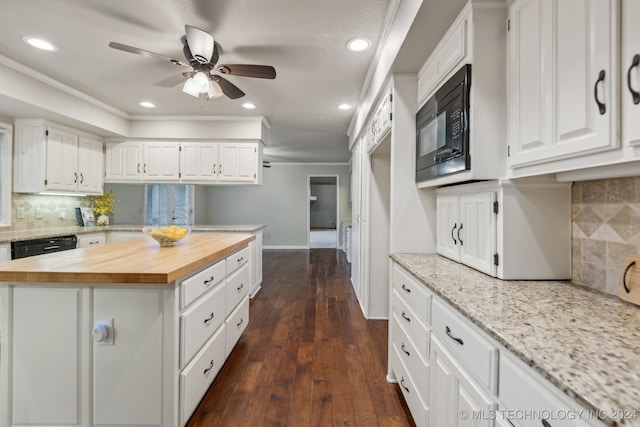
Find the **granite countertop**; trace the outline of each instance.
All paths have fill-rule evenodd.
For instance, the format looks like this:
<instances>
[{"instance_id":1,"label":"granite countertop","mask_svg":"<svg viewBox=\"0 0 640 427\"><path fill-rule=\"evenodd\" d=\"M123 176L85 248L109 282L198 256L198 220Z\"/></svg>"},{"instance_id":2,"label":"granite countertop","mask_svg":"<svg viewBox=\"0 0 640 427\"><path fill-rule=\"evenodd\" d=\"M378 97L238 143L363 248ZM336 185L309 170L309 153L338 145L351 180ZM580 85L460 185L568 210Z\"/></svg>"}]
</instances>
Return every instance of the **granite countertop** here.
<instances>
[{"instance_id":1,"label":"granite countertop","mask_svg":"<svg viewBox=\"0 0 640 427\"><path fill-rule=\"evenodd\" d=\"M24 230L0 232L0 243L5 243L24 240L71 235L78 235L97 232L121 231L130 232L141 231L143 225L111 225L107 226L91 226L87 227L79 226L72 226L49 228ZM256 232L266 227L266 225L254 224L256 225L247 224L249 225L197 225L191 226L192 231L199 232L238 232L251 233Z\"/></svg>"},{"instance_id":2,"label":"granite countertop","mask_svg":"<svg viewBox=\"0 0 640 427\"><path fill-rule=\"evenodd\" d=\"M454 307L493 338L567 394L589 409L609 415L622 411L635 411L638 417L619 420L608 417L602 421L611 426L640 426L640 308L611 295L569 282L547 281L504 281L489 276L435 254L395 254L390 257L411 273L436 294Z\"/></svg>"}]
</instances>

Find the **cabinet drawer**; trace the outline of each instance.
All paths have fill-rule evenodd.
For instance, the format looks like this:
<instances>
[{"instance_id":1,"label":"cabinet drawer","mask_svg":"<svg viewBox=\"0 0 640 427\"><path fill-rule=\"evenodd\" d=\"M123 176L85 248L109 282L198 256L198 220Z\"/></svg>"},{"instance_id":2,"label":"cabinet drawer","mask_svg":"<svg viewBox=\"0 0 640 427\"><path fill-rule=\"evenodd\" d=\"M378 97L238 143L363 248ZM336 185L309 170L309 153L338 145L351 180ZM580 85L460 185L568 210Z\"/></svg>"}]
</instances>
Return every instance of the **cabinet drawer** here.
<instances>
[{"instance_id":1,"label":"cabinet drawer","mask_svg":"<svg viewBox=\"0 0 640 427\"><path fill-rule=\"evenodd\" d=\"M216 287L183 313L180 318L181 356L181 366L185 366L200 349L205 342L209 339L223 322L226 316L225 285L222 284Z\"/></svg>"},{"instance_id":2,"label":"cabinet drawer","mask_svg":"<svg viewBox=\"0 0 640 427\"><path fill-rule=\"evenodd\" d=\"M557 414L581 413L579 408L571 408L554 395L555 394L531 373L527 372L530 368L519 366L513 361L503 355L500 362L499 397L505 415L521 413L526 413L540 415L539 417L521 417L509 420L513 425L523 427L540 427L545 414L555 418L548 421L549 425L556 427L570 427L587 426L586 422L579 419L570 419L573 417L563 417L558 419Z\"/></svg>"},{"instance_id":3,"label":"cabinet drawer","mask_svg":"<svg viewBox=\"0 0 640 427\"><path fill-rule=\"evenodd\" d=\"M106 243L106 235L103 233L95 233L97 234L79 235L77 237L77 248L85 248L94 246L98 246Z\"/></svg>"},{"instance_id":4,"label":"cabinet drawer","mask_svg":"<svg viewBox=\"0 0 640 427\"><path fill-rule=\"evenodd\" d=\"M482 336L482 332L469 325L460 315L456 313L435 298L432 304L432 330L441 337L447 347L462 361L484 386L492 392L497 394L497 374L498 350Z\"/></svg>"},{"instance_id":5,"label":"cabinet drawer","mask_svg":"<svg viewBox=\"0 0 640 427\"><path fill-rule=\"evenodd\" d=\"M181 282L181 292L182 308L186 307L196 299L222 280L225 276L225 261L220 261L217 263L210 266L186 279Z\"/></svg>"},{"instance_id":6,"label":"cabinet drawer","mask_svg":"<svg viewBox=\"0 0 640 427\"><path fill-rule=\"evenodd\" d=\"M392 315L396 322L396 326L402 328L404 332L413 343L424 360L428 360L429 350L429 335L430 329L422 323L423 322L400 296L394 288L392 295Z\"/></svg>"},{"instance_id":7,"label":"cabinet drawer","mask_svg":"<svg viewBox=\"0 0 640 427\"><path fill-rule=\"evenodd\" d=\"M401 390L405 400L417 427L427 427L428 411L427 406L418 394L417 389L401 360L401 357L395 348L391 351L391 360L392 368ZM424 386L426 389L426 384Z\"/></svg>"},{"instance_id":8,"label":"cabinet drawer","mask_svg":"<svg viewBox=\"0 0 640 427\"><path fill-rule=\"evenodd\" d=\"M239 268L241 266L247 263L249 259L249 248L247 247L230 256L226 258L226 274L228 275Z\"/></svg>"},{"instance_id":9,"label":"cabinet drawer","mask_svg":"<svg viewBox=\"0 0 640 427\"><path fill-rule=\"evenodd\" d=\"M225 328L223 325L216 333L206 344L202 350L197 356L180 374L180 403L181 425L184 425L195 409L203 396L215 378L218 372L226 360L225 351Z\"/></svg>"},{"instance_id":10,"label":"cabinet drawer","mask_svg":"<svg viewBox=\"0 0 640 427\"><path fill-rule=\"evenodd\" d=\"M425 286L412 276L408 272L398 265L394 263L392 279L394 290L405 299L418 316L422 317L426 324L430 324L431 299L431 295L427 290Z\"/></svg>"},{"instance_id":11,"label":"cabinet drawer","mask_svg":"<svg viewBox=\"0 0 640 427\"><path fill-rule=\"evenodd\" d=\"M227 312L231 312L249 291L250 285L250 272L249 265L245 264L237 271L233 275L227 279L226 292L226 296Z\"/></svg>"},{"instance_id":12,"label":"cabinet drawer","mask_svg":"<svg viewBox=\"0 0 640 427\"><path fill-rule=\"evenodd\" d=\"M419 353L411 340L407 336L402 328L398 325L398 319L394 317L392 325L393 332L391 344L403 363L408 374L412 379L413 383L418 387L417 391L424 401L428 401L428 395L427 391L428 381L428 369L429 365Z\"/></svg>"},{"instance_id":13,"label":"cabinet drawer","mask_svg":"<svg viewBox=\"0 0 640 427\"><path fill-rule=\"evenodd\" d=\"M242 334L248 324L249 318L249 299L247 295L230 316L226 319L226 356L228 356Z\"/></svg>"}]
</instances>

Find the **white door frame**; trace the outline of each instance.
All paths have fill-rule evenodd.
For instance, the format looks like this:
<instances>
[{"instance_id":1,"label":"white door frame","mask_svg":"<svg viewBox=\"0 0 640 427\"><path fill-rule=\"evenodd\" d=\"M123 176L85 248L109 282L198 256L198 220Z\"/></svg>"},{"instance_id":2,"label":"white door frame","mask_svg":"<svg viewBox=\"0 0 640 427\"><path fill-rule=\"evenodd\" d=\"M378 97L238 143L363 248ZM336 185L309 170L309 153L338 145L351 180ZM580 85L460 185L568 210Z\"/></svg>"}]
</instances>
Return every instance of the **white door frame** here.
<instances>
[{"instance_id":1,"label":"white door frame","mask_svg":"<svg viewBox=\"0 0 640 427\"><path fill-rule=\"evenodd\" d=\"M308 250L310 247L310 214L311 178L335 177L336 181L336 244L335 248L339 250L339 240L340 230L339 223L340 201L339 180L340 176L337 174L307 174L307 193L306 202L307 216L307 241L306 245Z\"/></svg>"}]
</instances>

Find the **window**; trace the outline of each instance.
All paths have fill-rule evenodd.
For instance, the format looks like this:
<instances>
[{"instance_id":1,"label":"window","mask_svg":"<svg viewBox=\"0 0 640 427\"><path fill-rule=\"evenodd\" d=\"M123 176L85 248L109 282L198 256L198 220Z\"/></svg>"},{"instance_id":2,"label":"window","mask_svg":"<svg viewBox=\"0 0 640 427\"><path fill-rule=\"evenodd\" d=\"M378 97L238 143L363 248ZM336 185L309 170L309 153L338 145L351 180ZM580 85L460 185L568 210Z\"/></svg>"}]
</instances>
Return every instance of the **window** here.
<instances>
[{"instance_id":1,"label":"window","mask_svg":"<svg viewBox=\"0 0 640 427\"><path fill-rule=\"evenodd\" d=\"M194 200L193 201L194 186L181 184L146 184L146 225L153 225L157 226L174 224L179 225L189 225L193 224Z\"/></svg>"},{"instance_id":2,"label":"window","mask_svg":"<svg viewBox=\"0 0 640 427\"><path fill-rule=\"evenodd\" d=\"M11 226L11 167L12 131L12 126L4 123L0 123L0 226Z\"/></svg>"}]
</instances>

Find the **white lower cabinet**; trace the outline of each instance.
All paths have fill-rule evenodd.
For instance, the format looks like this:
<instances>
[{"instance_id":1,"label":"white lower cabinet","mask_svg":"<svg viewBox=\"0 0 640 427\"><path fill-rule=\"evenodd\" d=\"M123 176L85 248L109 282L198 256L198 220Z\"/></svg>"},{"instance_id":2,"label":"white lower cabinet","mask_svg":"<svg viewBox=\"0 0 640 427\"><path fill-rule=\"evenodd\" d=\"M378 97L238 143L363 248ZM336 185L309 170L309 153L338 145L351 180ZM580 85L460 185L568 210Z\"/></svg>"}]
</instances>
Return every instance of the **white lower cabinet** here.
<instances>
[{"instance_id":1,"label":"white lower cabinet","mask_svg":"<svg viewBox=\"0 0 640 427\"><path fill-rule=\"evenodd\" d=\"M88 247L101 245L106 243L106 234L101 232L96 233L81 234L77 236L77 248L84 248Z\"/></svg>"},{"instance_id":2,"label":"white lower cabinet","mask_svg":"<svg viewBox=\"0 0 640 427\"><path fill-rule=\"evenodd\" d=\"M249 280L251 268L246 247L169 284L120 285L116 284L78 284L53 286L48 283L0 283L1 323L9 327L1 332L9 344L1 346L0 384L0 427L18 426L142 426L172 427L185 425L249 323ZM97 334L99 324L106 328L106 337ZM239 265L229 277L226 265Z\"/></svg>"},{"instance_id":3,"label":"white lower cabinet","mask_svg":"<svg viewBox=\"0 0 640 427\"><path fill-rule=\"evenodd\" d=\"M434 426L460 427L465 426L484 426L489 427L494 425L493 416L497 407L496 398L479 384L475 379L446 348L435 333L431 340L431 353L432 379L429 385L429 391L432 398L429 425Z\"/></svg>"},{"instance_id":4,"label":"white lower cabinet","mask_svg":"<svg viewBox=\"0 0 640 427\"><path fill-rule=\"evenodd\" d=\"M389 371L397 382L417 426L444 427L603 427L592 412L587 411L527 365L435 294L395 262L392 267L391 306L392 314L389 325Z\"/></svg>"}]
</instances>

